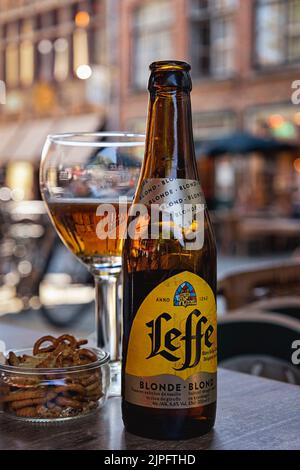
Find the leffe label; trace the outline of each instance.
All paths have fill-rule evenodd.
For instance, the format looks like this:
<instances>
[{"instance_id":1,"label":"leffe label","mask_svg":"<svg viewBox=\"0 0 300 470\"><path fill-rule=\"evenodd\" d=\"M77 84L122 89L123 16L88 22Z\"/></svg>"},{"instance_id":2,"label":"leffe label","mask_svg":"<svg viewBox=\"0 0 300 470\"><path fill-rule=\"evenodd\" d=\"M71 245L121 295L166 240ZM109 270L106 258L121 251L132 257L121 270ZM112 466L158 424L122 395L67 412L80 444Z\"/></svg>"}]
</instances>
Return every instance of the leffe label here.
<instances>
[{"instance_id":1,"label":"leffe label","mask_svg":"<svg viewBox=\"0 0 300 470\"><path fill-rule=\"evenodd\" d=\"M174 222L181 227L186 227L190 225L196 213L203 212L205 201L203 193L200 184L197 180L170 178L152 178L150 179L145 179L142 184L142 189L140 195L140 202L146 205L150 206L154 204L159 205L161 210L172 214Z\"/></svg>"},{"instance_id":2,"label":"leffe label","mask_svg":"<svg viewBox=\"0 0 300 470\"><path fill-rule=\"evenodd\" d=\"M129 339L125 370L125 398L128 402L145 407L174 409L179 408L192 408L207 405L216 401L217 342L216 333L216 305L214 293L204 279L193 273L185 271L169 278L161 283L151 291L141 304L132 323Z\"/></svg>"}]
</instances>

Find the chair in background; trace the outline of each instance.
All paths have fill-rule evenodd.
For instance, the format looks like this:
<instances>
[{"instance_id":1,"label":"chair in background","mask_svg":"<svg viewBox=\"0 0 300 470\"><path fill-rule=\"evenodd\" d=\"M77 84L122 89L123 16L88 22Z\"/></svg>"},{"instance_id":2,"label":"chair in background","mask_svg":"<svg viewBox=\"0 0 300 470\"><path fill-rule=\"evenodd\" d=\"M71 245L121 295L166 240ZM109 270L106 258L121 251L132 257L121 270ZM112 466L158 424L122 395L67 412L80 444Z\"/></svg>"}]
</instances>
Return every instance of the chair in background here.
<instances>
[{"instance_id":1,"label":"chair in background","mask_svg":"<svg viewBox=\"0 0 300 470\"><path fill-rule=\"evenodd\" d=\"M0 212L0 221L2 225L0 232L0 284L3 288L13 286L14 290L14 294L22 303L22 309L29 309L33 298L38 297L39 285L50 259L53 246L56 238L56 234L49 222L49 219L42 201L23 201L21 202L8 202L2 205Z\"/></svg>"},{"instance_id":2,"label":"chair in background","mask_svg":"<svg viewBox=\"0 0 300 470\"><path fill-rule=\"evenodd\" d=\"M246 309L247 313L260 311L265 314L271 313L275 313L290 317L300 321L300 296L292 296L290 297L285 296L281 297L277 297L264 299L253 303L247 304L247 306L230 312L236 314L243 313Z\"/></svg>"},{"instance_id":3,"label":"chair in background","mask_svg":"<svg viewBox=\"0 0 300 470\"><path fill-rule=\"evenodd\" d=\"M295 220L288 217L276 217L273 215L264 216L259 214L255 217L248 216L244 217L240 217L236 226L235 237L236 235L236 252L241 255L246 255L251 252L258 253L272 253L274 250L283 252L287 250L289 246L294 248L298 245L300 233L300 225L299 220Z\"/></svg>"},{"instance_id":4,"label":"chair in background","mask_svg":"<svg viewBox=\"0 0 300 470\"><path fill-rule=\"evenodd\" d=\"M245 312L221 318L218 323L218 358L220 367L259 376L290 383L300 385L300 371L299 366L292 364L292 356L294 351L292 347L293 343L300 338L300 322L293 319L277 314L271 314L267 315L258 311L249 313Z\"/></svg>"},{"instance_id":5,"label":"chair in background","mask_svg":"<svg viewBox=\"0 0 300 470\"><path fill-rule=\"evenodd\" d=\"M259 269L236 272L232 274L227 275L218 281L218 295L222 295L226 302L226 307L229 312L240 308L247 304L271 297L300 296L300 262L296 260L267 266Z\"/></svg>"},{"instance_id":6,"label":"chair in background","mask_svg":"<svg viewBox=\"0 0 300 470\"><path fill-rule=\"evenodd\" d=\"M53 247L51 257L40 284L39 291L39 296L41 304L40 308L40 312L47 322L52 326L59 328L70 328L85 317L89 316L93 322L94 306L94 290L92 277L88 270L69 252L57 237Z\"/></svg>"}]
</instances>

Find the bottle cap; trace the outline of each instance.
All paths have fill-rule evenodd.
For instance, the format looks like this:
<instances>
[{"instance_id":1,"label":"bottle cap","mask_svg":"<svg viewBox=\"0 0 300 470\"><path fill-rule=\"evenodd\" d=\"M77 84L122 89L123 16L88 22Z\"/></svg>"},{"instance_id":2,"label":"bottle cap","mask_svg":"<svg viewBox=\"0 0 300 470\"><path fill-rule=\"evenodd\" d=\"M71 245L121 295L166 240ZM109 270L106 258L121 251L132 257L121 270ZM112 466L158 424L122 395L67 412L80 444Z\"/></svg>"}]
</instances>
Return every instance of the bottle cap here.
<instances>
[{"instance_id":1,"label":"bottle cap","mask_svg":"<svg viewBox=\"0 0 300 470\"><path fill-rule=\"evenodd\" d=\"M180 90L190 92L192 89L192 84L189 72L191 67L188 63L180 61L175 61L171 60L169 61L161 61L153 62L149 67L151 71L148 86L148 90L155 93L155 92L160 90L165 91L173 91Z\"/></svg>"},{"instance_id":2,"label":"bottle cap","mask_svg":"<svg viewBox=\"0 0 300 470\"><path fill-rule=\"evenodd\" d=\"M186 71L190 71L191 67L188 63L181 61L169 60L171 61L158 61L151 63L149 67L151 71L179 71L181 70Z\"/></svg>"}]
</instances>

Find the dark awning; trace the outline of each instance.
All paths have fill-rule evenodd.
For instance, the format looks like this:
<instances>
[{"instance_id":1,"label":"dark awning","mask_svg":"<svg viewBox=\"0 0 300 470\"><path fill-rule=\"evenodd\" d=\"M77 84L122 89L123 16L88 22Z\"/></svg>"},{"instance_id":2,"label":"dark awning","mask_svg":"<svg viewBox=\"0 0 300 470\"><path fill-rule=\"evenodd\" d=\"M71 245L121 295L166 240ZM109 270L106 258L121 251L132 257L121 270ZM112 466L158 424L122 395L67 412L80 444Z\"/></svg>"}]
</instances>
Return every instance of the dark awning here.
<instances>
[{"instance_id":1,"label":"dark awning","mask_svg":"<svg viewBox=\"0 0 300 470\"><path fill-rule=\"evenodd\" d=\"M270 152L277 152L287 150L294 151L297 147L289 143L270 138L264 138L258 137L247 132L235 132L202 145L201 153L210 156L216 156L224 154L245 154L253 152L260 152L266 154Z\"/></svg>"}]
</instances>

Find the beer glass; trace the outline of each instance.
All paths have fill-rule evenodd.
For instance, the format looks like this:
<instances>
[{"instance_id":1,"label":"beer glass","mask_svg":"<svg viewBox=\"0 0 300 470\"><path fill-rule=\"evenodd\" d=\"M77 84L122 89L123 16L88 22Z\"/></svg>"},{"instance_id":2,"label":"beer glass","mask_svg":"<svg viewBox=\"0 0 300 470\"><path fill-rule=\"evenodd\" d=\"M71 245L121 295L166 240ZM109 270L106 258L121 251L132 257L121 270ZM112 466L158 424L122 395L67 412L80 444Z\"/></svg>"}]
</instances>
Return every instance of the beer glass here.
<instances>
[{"instance_id":1,"label":"beer glass","mask_svg":"<svg viewBox=\"0 0 300 470\"><path fill-rule=\"evenodd\" d=\"M133 198L140 172L144 151L144 136L139 134L121 133L116 132L108 133L74 133L49 135L43 148L40 171L40 188L52 222L66 247L87 267L94 277L96 294L95 325L98 346L109 352L111 360L112 393L119 391L120 383L121 335L121 287L121 256L127 221L127 208Z\"/></svg>"}]
</instances>

